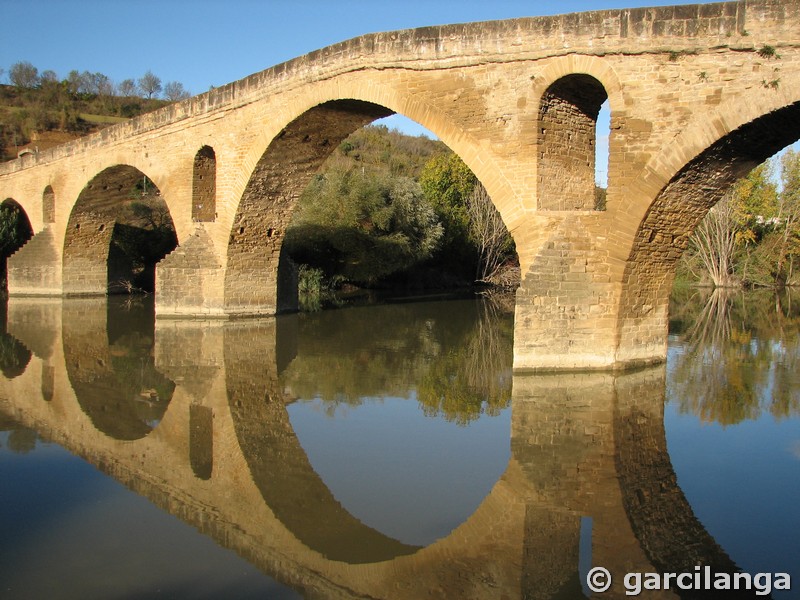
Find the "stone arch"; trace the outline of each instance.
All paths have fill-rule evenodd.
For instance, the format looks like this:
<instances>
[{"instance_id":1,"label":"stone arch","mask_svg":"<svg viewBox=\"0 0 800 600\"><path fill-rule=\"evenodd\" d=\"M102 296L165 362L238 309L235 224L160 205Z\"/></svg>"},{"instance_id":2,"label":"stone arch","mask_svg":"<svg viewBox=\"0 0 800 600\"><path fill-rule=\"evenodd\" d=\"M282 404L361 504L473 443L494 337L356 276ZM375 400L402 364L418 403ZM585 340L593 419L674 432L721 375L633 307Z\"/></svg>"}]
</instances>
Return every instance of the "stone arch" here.
<instances>
[{"instance_id":1,"label":"stone arch","mask_svg":"<svg viewBox=\"0 0 800 600\"><path fill-rule=\"evenodd\" d=\"M665 356L669 296L674 278L675 265L688 245L690 235L702 219L732 185L752 169L783 148L800 139L800 101L796 101L765 113L762 105L758 115L731 130L727 130L725 120L719 119L704 128L705 136L693 131L695 139L716 138L672 175L658 192L638 225L625 266L618 318L619 337L617 358L623 360L644 352L652 356ZM689 147L698 147L697 141Z\"/></svg>"},{"instance_id":2,"label":"stone arch","mask_svg":"<svg viewBox=\"0 0 800 600\"><path fill-rule=\"evenodd\" d=\"M395 114L399 114L411 119L433 133L449 148L462 159L485 187L510 232L514 234L514 225L522 216L526 207L495 160L493 155L481 141L466 132L461 124L453 120L450 115L434 104L423 100L417 95L370 80L368 86L357 82L354 86L346 78L332 82L325 82L314 89L301 109L289 112L284 116L285 122L295 123L311 110L317 107L337 102L359 102L377 107L386 112L375 116L372 120ZM265 148L269 147L283 134L281 129L262 139L260 143L247 153L243 162L243 172L252 174L266 155ZM239 188L243 197L248 182ZM363 126L372 121L366 120Z\"/></svg>"},{"instance_id":3,"label":"stone arch","mask_svg":"<svg viewBox=\"0 0 800 600\"><path fill-rule=\"evenodd\" d=\"M288 124L270 143L255 168L241 198L229 237L225 291L226 312L235 314L260 313L272 313L296 307L296 285L278 285L278 270L283 238L297 200L324 161L342 140L358 129L379 118L391 115L393 111L373 103L357 100L333 100L313 107ZM278 299L278 287L289 290L295 290L292 296Z\"/></svg>"},{"instance_id":4,"label":"stone arch","mask_svg":"<svg viewBox=\"0 0 800 600\"><path fill-rule=\"evenodd\" d=\"M63 290L66 295L102 295L138 290L153 291L155 283L155 264L176 247L177 239L169 210L157 187L144 173L128 165L116 165L105 169L93 178L82 190L71 211L64 240L63 257Z\"/></svg>"},{"instance_id":5,"label":"stone arch","mask_svg":"<svg viewBox=\"0 0 800 600\"><path fill-rule=\"evenodd\" d=\"M597 118L602 104L607 100L608 95L602 83L591 75L576 73L562 77L550 85L542 95L539 105L538 124L538 181L538 210L592 210L595 206L595 163Z\"/></svg>"},{"instance_id":6,"label":"stone arch","mask_svg":"<svg viewBox=\"0 0 800 600\"><path fill-rule=\"evenodd\" d=\"M45 225L51 224L55 222L55 194L51 185L48 185L45 189L42 196L42 218Z\"/></svg>"},{"instance_id":7,"label":"stone arch","mask_svg":"<svg viewBox=\"0 0 800 600\"><path fill-rule=\"evenodd\" d=\"M0 217L7 223L5 236L0 241L0 278L2 278L2 289L7 289L7 279L8 259L33 237L33 231L29 217L23 207L15 199L7 198L0 203Z\"/></svg>"},{"instance_id":8,"label":"stone arch","mask_svg":"<svg viewBox=\"0 0 800 600\"><path fill-rule=\"evenodd\" d=\"M297 305L296 274L289 269L278 270L283 238L296 202L324 161L347 136L377 119L396 114L394 98L386 98L386 93L374 92L367 94L359 93L349 97L336 94L332 100L324 100L297 116L272 139L255 164L236 211L229 236L224 289L224 304L226 314L268 314L295 309ZM431 118L432 108L418 106L410 110L403 110L402 114L429 128L465 162L486 188L503 221L513 236L513 230L509 223L510 215L518 217L521 209L507 181L477 143L472 143L444 117ZM370 96L370 100L354 99Z\"/></svg>"},{"instance_id":9,"label":"stone arch","mask_svg":"<svg viewBox=\"0 0 800 600\"><path fill-rule=\"evenodd\" d=\"M206 144L195 155L193 166L192 211L192 220L200 222L212 222L216 220L216 175L217 167L215 150Z\"/></svg>"}]
</instances>

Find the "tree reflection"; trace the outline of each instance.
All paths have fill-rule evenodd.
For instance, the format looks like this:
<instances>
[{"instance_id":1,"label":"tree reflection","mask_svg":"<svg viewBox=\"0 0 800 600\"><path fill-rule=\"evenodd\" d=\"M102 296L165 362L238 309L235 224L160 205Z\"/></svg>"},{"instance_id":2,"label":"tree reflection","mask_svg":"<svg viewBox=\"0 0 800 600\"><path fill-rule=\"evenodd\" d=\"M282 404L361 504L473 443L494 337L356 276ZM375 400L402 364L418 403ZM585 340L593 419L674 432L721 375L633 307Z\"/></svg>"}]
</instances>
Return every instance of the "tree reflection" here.
<instances>
[{"instance_id":1,"label":"tree reflection","mask_svg":"<svg viewBox=\"0 0 800 600\"><path fill-rule=\"evenodd\" d=\"M0 432L8 432L6 443L7 448L12 452L18 454L26 454L34 450L37 442L41 439L37 432L20 424L13 418L0 414Z\"/></svg>"},{"instance_id":2,"label":"tree reflection","mask_svg":"<svg viewBox=\"0 0 800 600\"><path fill-rule=\"evenodd\" d=\"M472 327L464 333L462 341L436 357L430 364L418 387L417 398L425 414L429 416L440 416L464 426L483 414L496 415L509 404L512 385L511 365L513 360L513 321L496 297L491 297L479 304L479 314Z\"/></svg>"},{"instance_id":3,"label":"tree reflection","mask_svg":"<svg viewBox=\"0 0 800 600\"><path fill-rule=\"evenodd\" d=\"M330 415L340 406L358 406L367 399L391 397L416 398L427 416L438 416L465 425L482 414L496 414L509 403L511 392L513 314L500 302L485 299L478 301L387 305L303 315L299 329L297 356L280 377L287 395L298 400L321 399Z\"/></svg>"},{"instance_id":4,"label":"tree reflection","mask_svg":"<svg viewBox=\"0 0 800 600\"><path fill-rule=\"evenodd\" d=\"M800 362L800 340L797 335L800 324L800 307L790 291L779 295L769 291L746 292L717 289L707 294L696 292L688 297L673 297L671 328L679 331L668 390L682 412L694 413L704 421L730 425L758 417L767 411L778 419L800 414L800 389L798 377Z\"/></svg>"}]
</instances>

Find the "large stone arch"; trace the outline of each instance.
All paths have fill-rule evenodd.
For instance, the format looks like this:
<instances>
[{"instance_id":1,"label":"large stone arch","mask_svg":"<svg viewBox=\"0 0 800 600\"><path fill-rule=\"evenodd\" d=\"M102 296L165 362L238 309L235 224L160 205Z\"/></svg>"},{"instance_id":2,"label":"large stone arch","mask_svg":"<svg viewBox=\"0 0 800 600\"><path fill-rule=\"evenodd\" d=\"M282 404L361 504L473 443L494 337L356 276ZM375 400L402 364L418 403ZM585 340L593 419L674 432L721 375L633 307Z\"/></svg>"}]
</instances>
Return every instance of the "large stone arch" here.
<instances>
[{"instance_id":1,"label":"large stone arch","mask_svg":"<svg viewBox=\"0 0 800 600\"><path fill-rule=\"evenodd\" d=\"M378 86L369 90L355 89L353 94L344 93L346 86L341 85L332 90L322 89L313 98L322 101L300 113L272 139L255 161L252 151L245 163L254 165L233 219L228 243L224 290L224 305L226 314L268 314L296 307L295 292L279 298L278 291L296 289L291 281L278 285L282 241L296 201L324 161L347 136L376 119L395 114L403 114L429 129L465 161L484 185L512 235L514 230L512 223L521 216L522 208L509 184L488 153L443 115L428 106L415 105L406 95L390 92Z\"/></svg>"},{"instance_id":2,"label":"large stone arch","mask_svg":"<svg viewBox=\"0 0 800 600\"><path fill-rule=\"evenodd\" d=\"M141 289L151 292L155 282L155 264L176 246L177 240L169 209L157 186L140 169L124 164L118 164L104 169L90 180L80 193L71 210L64 239L62 275L64 295L103 295ZM141 254L134 264L126 250L135 247L131 252ZM136 206L147 206L150 212L138 212ZM122 238L126 240L112 245L112 241Z\"/></svg>"},{"instance_id":3,"label":"large stone arch","mask_svg":"<svg viewBox=\"0 0 800 600\"><path fill-rule=\"evenodd\" d=\"M800 138L800 93L785 92L777 97L765 88L746 108L737 106L737 111L728 105L706 117L670 147L683 149L666 151L663 161L656 159L650 163L656 168L660 165L662 173L680 161L679 157L698 152L676 170L657 192L638 224L624 268L618 318L618 337L617 360L632 362L651 356L665 356L667 339L668 302L673 283L676 263L688 245L691 234L702 219L732 185L756 166ZM641 177L640 183L642 187L663 179L651 169Z\"/></svg>"},{"instance_id":4,"label":"large stone arch","mask_svg":"<svg viewBox=\"0 0 800 600\"><path fill-rule=\"evenodd\" d=\"M335 80L328 80L314 83L312 89L304 90L302 101L289 103L287 107L272 115L274 119L264 123L264 133L239 160L241 164L240 171L244 175L231 191L238 201L243 197L251 177L275 140L283 134L284 127L276 127L275 123L295 123L315 107L334 102L352 101L375 105L388 112L384 115L399 114L413 120L430 131L464 161L485 187L508 229L513 233L515 224L524 218L525 205L508 177L497 163L496 156L487 145L466 131L463 123L458 122L457 114L445 112L446 105L426 99L420 94L410 93L403 85L398 86L390 79L370 78L366 80L357 73L340 74ZM224 220L222 212L227 209L232 211L229 217L233 219L239 205L220 207L220 220ZM444 86L454 86L454 81L447 81ZM595 71L606 73L601 69L595 67ZM604 75L605 80L615 81Z\"/></svg>"},{"instance_id":5,"label":"large stone arch","mask_svg":"<svg viewBox=\"0 0 800 600\"><path fill-rule=\"evenodd\" d=\"M250 313L274 313L283 308L292 308L290 299L284 307L278 297L278 269L283 238L296 202L313 175L338 144L353 132L376 119L391 115L392 111L378 105L357 100L337 100L316 105L291 122L273 139L255 168L241 198L231 230L228 246L225 282L225 305L227 314Z\"/></svg>"}]
</instances>

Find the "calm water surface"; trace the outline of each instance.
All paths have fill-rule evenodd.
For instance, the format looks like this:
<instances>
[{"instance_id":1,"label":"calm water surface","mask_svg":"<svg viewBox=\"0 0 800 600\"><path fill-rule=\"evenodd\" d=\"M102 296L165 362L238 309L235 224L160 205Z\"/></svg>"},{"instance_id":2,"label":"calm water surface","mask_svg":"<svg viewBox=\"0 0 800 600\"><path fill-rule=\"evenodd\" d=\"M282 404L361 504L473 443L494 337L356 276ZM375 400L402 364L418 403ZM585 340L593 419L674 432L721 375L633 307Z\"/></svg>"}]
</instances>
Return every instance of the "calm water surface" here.
<instances>
[{"instance_id":1,"label":"calm water surface","mask_svg":"<svg viewBox=\"0 0 800 600\"><path fill-rule=\"evenodd\" d=\"M772 593L776 599L800 596L800 298L766 295L686 295L674 299L668 365L627 374L511 375L513 318L506 301L468 300L387 304L241 323L157 322L147 302L11 300L0 355L0 598L588 598L584 577L591 566L607 567L617 583L605 597L625 597L625 572L693 571L695 565L713 565L715 571L789 572L796 590ZM669 591L649 597L679 597Z\"/></svg>"}]
</instances>

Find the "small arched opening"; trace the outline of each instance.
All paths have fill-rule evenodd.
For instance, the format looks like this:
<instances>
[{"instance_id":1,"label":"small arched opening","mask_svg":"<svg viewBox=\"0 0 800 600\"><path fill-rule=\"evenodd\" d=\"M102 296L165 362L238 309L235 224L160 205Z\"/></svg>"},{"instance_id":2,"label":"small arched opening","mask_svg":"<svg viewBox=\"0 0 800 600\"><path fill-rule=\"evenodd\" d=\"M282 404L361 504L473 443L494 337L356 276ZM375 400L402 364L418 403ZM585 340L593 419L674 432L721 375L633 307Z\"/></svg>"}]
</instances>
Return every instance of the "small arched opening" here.
<instances>
[{"instance_id":1,"label":"small arched opening","mask_svg":"<svg viewBox=\"0 0 800 600\"><path fill-rule=\"evenodd\" d=\"M195 155L193 170L192 207L192 220L199 222L213 222L216 218L216 155L212 147L204 146Z\"/></svg>"},{"instance_id":2,"label":"small arched opening","mask_svg":"<svg viewBox=\"0 0 800 600\"><path fill-rule=\"evenodd\" d=\"M549 86L542 97L539 108L538 145L539 149L538 184L538 209L543 210L595 210L604 208L604 198L598 193L597 170L602 168L596 164L598 140L597 124L601 108L608 99L608 94L600 81L588 74L572 74L559 79Z\"/></svg>"},{"instance_id":3,"label":"small arched opening","mask_svg":"<svg viewBox=\"0 0 800 600\"><path fill-rule=\"evenodd\" d=\"M42 201L42 208L43 222L47 225L55 222L55 195L52 186L48 185L43 192Z\"/></svg>"}]
</instances>

